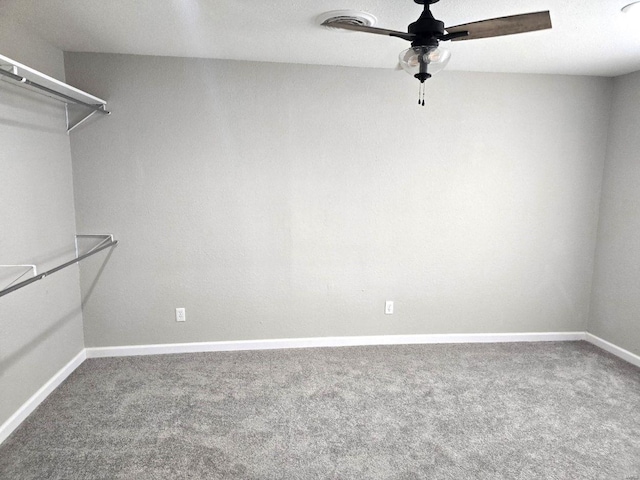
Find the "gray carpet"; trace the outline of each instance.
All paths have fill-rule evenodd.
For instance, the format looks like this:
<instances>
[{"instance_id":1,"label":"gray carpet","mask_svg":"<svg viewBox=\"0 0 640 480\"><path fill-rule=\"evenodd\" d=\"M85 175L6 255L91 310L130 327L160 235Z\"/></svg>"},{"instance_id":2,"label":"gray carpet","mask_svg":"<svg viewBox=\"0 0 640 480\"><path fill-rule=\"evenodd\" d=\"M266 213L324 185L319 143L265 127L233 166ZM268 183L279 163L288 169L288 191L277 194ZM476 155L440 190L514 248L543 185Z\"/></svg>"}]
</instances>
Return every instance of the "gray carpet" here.
<instances>
[{"instance_id":1,"label":"gray carpet","mask_svg":"<svg viewBox=\"0 0 640 480\"><path fill-rule=\"evenodd\" d=\"M640 370L586 343L562 343L389 346L171 355L87 360L0 447L0 479L456 479L640 479Z\"/></svg>"}]
</instances>

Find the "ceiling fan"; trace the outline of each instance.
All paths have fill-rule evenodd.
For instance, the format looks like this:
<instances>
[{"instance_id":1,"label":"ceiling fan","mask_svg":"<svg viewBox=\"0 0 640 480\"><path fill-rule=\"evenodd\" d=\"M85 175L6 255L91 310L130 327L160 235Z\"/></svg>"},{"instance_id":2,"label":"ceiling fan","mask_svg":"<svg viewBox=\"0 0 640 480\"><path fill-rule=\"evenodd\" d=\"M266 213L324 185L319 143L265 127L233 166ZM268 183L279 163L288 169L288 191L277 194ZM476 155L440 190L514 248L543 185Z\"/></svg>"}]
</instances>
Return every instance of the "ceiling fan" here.
<instances>
[{"instance_id":1,"label":"ceiling fan","mask_svg":"<svg viewBox=\"0 0 640 480\"><path fill-rule=\"evenodd\" d=\"M385 29L348 21L348 19L335 18L324 21L323 25L343 29L383 35L400 38L411 42L411 48L402 51L399 56L401 67L420 81L420 91L418 103L424 106L424 82L434 74L442 70L450 60L450 52L439 47L439 41L456 41L477 39L508 35L552 28L549 11L543 11L489 19L445 28L444 23L434 17L430 10L430 5L440 0L413 0L418 4L424 5L424 9L419 18L408 26L407 32Z\"/></svg>"}]
</instances>

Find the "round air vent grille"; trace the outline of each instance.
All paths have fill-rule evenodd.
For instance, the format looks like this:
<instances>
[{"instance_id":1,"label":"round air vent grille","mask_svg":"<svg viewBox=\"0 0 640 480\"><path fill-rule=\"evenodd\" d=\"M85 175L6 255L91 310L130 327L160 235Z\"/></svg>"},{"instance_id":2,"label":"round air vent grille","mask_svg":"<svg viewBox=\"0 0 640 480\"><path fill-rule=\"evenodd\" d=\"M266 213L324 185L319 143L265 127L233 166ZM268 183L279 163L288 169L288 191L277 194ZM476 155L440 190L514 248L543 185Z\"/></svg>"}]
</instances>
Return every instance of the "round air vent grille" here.
<instances>
[{"instance_id":1,"label":"round air vent grille","mask_svg":"<svg viewBox=\"0 0 640 480\"><path fill-rule=\"evenodd\" d=\"M377 21L376 17L366 12L351 10L336 10L334 11L326 12L317 17L317 22L325 27L343 31L344 32L348 32L348 30L340 29L331 26L332 23L346 23L363 26L374 26Z\"/></svg>"}]
</instances>

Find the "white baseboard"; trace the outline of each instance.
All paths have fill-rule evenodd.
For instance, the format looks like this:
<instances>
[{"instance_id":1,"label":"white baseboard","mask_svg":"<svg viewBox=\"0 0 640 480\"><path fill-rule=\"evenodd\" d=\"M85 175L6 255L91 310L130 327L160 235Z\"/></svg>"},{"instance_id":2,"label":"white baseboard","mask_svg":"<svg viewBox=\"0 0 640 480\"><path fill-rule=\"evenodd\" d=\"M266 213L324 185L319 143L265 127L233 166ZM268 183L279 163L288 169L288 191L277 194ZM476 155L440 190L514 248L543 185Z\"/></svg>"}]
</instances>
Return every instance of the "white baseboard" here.
<instances>
[{"instance_id":1,"label":"white baseboard","mask_svg":"<svg viewBox=\"0 0 640 480\"><path fill-rule=\"evenodd\" d=\"M52 377L34 394L8 419L0 426L0 445L48 396L52 392L86 359L86 349L83 349L69 362Z\"/></svg>"},{"instance_id":2,"label":"white baseboard","mask_svg":"<svg viewBox=\"0 0 640 480\"><path fill-rule=\"evenodd\" d=\"M587 332L585 340L610 353L636 366L640 367L640 356L633 353L609 342L601 338Z\"/></svg>"},{"instance_id":3,"label":"white baseboard","mask_svg":"<svg viewBox=\"0 0 640 480\"><path fill-rule=\"evenodd\" d=\"M381 345L435 344L466 343L538 342L549 341L576 341L585 339L585 332L560 332L556 333L505 333L483 334L436 334L414 335L360 336L303 338L260 340L205 342L104 347L90 347L86 348L87 358L93 358L182 353L210 352L277 349Z\"/></svg>"}]
</instances>

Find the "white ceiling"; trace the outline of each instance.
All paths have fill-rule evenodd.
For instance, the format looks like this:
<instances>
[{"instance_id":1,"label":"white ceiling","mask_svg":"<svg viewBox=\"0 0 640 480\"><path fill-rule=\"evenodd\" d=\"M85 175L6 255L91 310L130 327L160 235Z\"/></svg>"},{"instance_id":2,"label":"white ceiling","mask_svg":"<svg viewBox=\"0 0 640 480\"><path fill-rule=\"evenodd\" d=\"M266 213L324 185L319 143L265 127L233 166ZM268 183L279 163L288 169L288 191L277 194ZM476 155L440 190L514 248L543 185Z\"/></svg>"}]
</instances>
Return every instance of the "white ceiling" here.
<instances>
[{"instance_id":1,"label":"white ceiling","mask_svg":"<svg viewBox=\"0 0 640 480\"><path fill-rule=\"evenodd\" d=\"M399 51L410 45L401 39L361 33L329 30L316 24L316 17L325 11L343 9L363 10L377 16L379 27L406 31L406 26L420 15L421 7L409 0L59 0L0 0L0 14L32 30L54 45L66 51L99 52L194 57L367 67L395 68ZM550 30L497 38L447 43L453 55L447 70L551 73L614 76L640 70L640 16L633 17L619 11L629 0L442 0L431 7L435 16L450 26L495 17L550 9L554 28Z\"/></svg>"}]
</instances>

